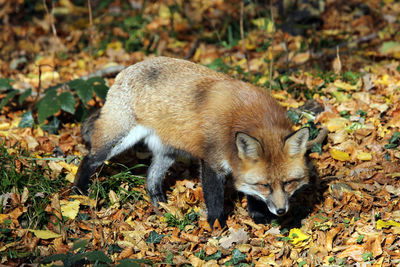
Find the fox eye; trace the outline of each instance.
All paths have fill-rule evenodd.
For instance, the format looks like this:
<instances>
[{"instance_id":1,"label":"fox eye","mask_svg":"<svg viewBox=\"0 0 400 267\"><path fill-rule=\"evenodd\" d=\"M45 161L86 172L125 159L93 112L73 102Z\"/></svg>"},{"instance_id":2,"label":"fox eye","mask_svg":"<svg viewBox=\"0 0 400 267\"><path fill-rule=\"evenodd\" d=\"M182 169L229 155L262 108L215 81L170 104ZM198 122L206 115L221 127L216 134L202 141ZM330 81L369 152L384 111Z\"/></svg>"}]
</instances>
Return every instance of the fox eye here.
<instances>
[{"instance_id":1,"label":"fox eye","mask_svg":"<svg viewBox=\"0 0 400 267\"><path fill-rule=\"evenodd\" d=\"M296 182L298 181L296 180L293 180L285 182L282 184L285 186L287 186Z\"/></svg>"},{"instance_id":2,"label":"fox eye","mask_svg":"<svg viewBox=\"0 0 400 267\"><path fill-rule=\"evenodd\" d=\"M272 191L272 189L270 185L268 184L259 184L262 186L265 188L266 188L271 191Z\"/></svg>"}]
</instances>

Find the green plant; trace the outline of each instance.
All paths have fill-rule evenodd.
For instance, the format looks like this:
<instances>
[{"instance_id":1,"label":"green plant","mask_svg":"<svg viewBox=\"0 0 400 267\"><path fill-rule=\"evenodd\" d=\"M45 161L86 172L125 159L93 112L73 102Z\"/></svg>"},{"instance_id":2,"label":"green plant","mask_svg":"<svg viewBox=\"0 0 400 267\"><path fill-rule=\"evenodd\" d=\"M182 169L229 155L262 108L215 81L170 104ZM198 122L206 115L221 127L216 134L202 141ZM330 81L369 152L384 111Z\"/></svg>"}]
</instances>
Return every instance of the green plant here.
<instances>
[{"instance_id":1,"label":"green plant","mask_svg":"<svg viewBox=\"0 0 400 267\"><path fill-rule=\"evenodd\" d=\"M199 214L192 210L189 213L185 214L183 218L181 219L174 215L170 213L166 213L164 216L166 217L168 225L172 227L178 227L181 231L184 230L185 226L195 223L197 221Z\"/></svg>"},{"instance_id":2,"label":"green plant","mask_svg":"<svg viewBox=\"0 0 400 267\"><path fill-rule=\"evenodd\" d=\"M99 77L93 77L86 80L80 79L76 79L66 83L61 83L46 89L40 99L35 104L32 110L28 110L22 117L19 127L32 127L35 121L33 116L37 114L37 121L40 126L46 130L53 131L53 132L58 128L59 120L54 117L47 125L43 123L52 116L61 111L74 115L76 119L81 120L87 112L85 105L92 98L94 93L100 98L104 100L106 96L108 89L105 83L105 80ZM0 91L6 91L6 96L0 101L0 110L6 105L16 105L17 103L10 101L18 95L18 105L22 105L32 93L31 89L27 90L21 94L19 90L12 88L12 80L8 79L0 78Z\"/></svg>"},{"instance_id":3,"label":"green plant","mask_svg":"<svg viewBox=\"0 0 400 267\"><path fill-rule=\"evenodd\" d=\"M151 244L156 244L160 243L162 239L165 235L161 234L159 234L155 231L154 230L150 232L149 236L146 240L146 243Z\"/></svg>"},{"instance_id":4,"label":"green plant","mask_svg":"<svg viewBox=\"0 0 400 267\"><path fill-rule=\"evenodd\" d=\"M80 240L75 242L69 252L65 254L57 254L49 256L44 258L41 263L45 264L57 261L62 261L64 267L81 266L85 264L93 264L93 266L103 266L106 264L112 263L112 261L104 252L100 251L86 251L86 247L89 241L86 240ZM57 266L56 264L52 266Z\"/></svg>"},{"instance_id":5,"label":"green plant","mask_svg":"<svg viewBox=\"0 0 400 267\"><path fill-rule=\"evenodd\" d=\"M90 195L91 197L100 196L105 199L108 199L108 191L113 190L117 195L121 204L129 202L134 203L142 199L144 191L137 188L142 187L145 183L145 178L142 176L136 175L132 173L132 170L143 167L147 165L139 164L129 168L121 164L116 164L120 167L126 168L124 170L103 180L98 182L91 185L92 190ZM120 185L125 185L128 190L124 188L126 187ZM113 203L107 203L110 205Z\"/></svg>"},{"instance_id":6,"label":"green plant","mask_svg":"<svg viewBox=\"0 0 400 267\"><path fill-rule=\"evenodd\" d=\"M394 132L394 133L389 140L389 143L384 145L384 148L387 149L396 149L400 144L400 132Z\"/></svg>"},{"instance_id":7,"label":"green plant","mask_svg":"<svg viewBox=\"0 0 400 267\"><path fill-rule=\"evenodd\" d=\"M147 23L147 22L143 17L142 15L138 15L134 16L128 17L123 21L123 27L126 32L129 33L129 37L125 42L125 49L128 51L135 51L141 49L143 49L143 44L142 40L145 35L145 31L144 30Z\"/></svg>"},{"instance_id":8,"label":"green plant","mask_svg":"<svg viewBox=\"0 0 400 267\"><path fill-rule=\"evenodd\" d=\"M6 147L2 143L0 146L0 192L6 193L11 192L14 188L21 195L25 187L28 188L29 192L27 200L27 212L22 214L20 220L25 222L29 225L44 225L48 220L48 213L44 211L50 200L52 195L60 189L66 186L67 182L65 179L50 179L49 176L51 170L45 167L38 165L36 159L28 157L26 151L18 151L19 156L11 155ZM23 159L24 164L20 163Z\"/></svg>"},{"instance_id":9,"label":"green plant","mask_svg":"<svg viewBox=\"0 0 400 267\"><path fill-rule=\"evenodd\" d=\"M231 260L226 263L225 265L237 265L246 259L247 255L241 252L237 249L236 248L232 250L232 256Z\"/></svg>"}]
</instances>

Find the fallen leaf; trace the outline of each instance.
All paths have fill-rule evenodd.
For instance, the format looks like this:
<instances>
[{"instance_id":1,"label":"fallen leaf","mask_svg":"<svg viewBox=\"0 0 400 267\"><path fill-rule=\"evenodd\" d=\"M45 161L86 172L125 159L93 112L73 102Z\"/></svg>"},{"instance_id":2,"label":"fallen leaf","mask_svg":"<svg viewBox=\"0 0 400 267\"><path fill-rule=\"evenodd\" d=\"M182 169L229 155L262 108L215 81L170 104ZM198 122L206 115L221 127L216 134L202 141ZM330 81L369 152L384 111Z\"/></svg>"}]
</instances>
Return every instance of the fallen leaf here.
<instances>
[{"instance_id":1,"label":"fallen leaf","mask_svg":"<svg viewBox=\"0 0 400 267\"><path fill-rule=\"evenodd\" d=\"M78 168L79 167L73 164L69 164L65 162L61 161L57 163L69 172L75 175L76 175Z\"/></svg>"},{"instance_id":2,"label":"fallen leaf","mask_svg":"<svg viewBox=\"0 0 400 267\"><path fill-rule=\"evenodd\" d=\"M384 221L380 219L376 223L376 227L377 229L388 228L392 226L396 227L400 227L400 223L397 222L392 220L386 221Z\"/></svg>"},{"instance_id":3,"label":"fallen leaf","mask_svg":"<svg viewBox=\"0 0 400 267\"><path fill-rule=\"evenodd\" d=\"M92 207L96 207L96 200L92 199L87 196L81 195L71 195L68 197L77 200L79 200L80 204Z\"/></svg>"},{"instance_id":4,"label":"fallen leaf","mask_svg":"<svg viewBox=\"0 0 400 267\"><path fill-rule=\"evenodd\" d=\"M332 157L333 158L340 161L349 161L350 159L350 155L346 152L341 151L336 149L330 149L330 154Z\"/></svg>"},{"instance_id":5,"label":"fallen leaf","mask_svg":"<svg viewBox=\"0 0 400 267\"><path fill-rule=\"evenodd\" d=\"M301 247L307 244L309 242L306 242L310 239L310 235L308 235L302 232L300 229L296 228L292 228L289 233L290 241L292 244L298 247Z\"/></svg>"},{"instance_id":6,"label":"fallen leaf","mask_svg":"<svg viewBox=\"0 0 400 267\"><path fill-rule=\"evenodd\" d=\"M348 120L344 118L332 118L327 121L326 121L324 125L327 127L330 132L336 132L336 131L344 129L344 128L348 122Z\"/></svg>"},{"instance_id":7,"label":"fallen leaf","mask_svg":"<svg viewBox=\"0 0 400 267\"><path fill-rule=\"evenodd\" d=\"M80 203L80 201L78 200L70 201L66 200L62 200L60 201L61 207L61 211L62 215L70 219L75 219L79 211Z\"/></svg>"},{"instance_id":8,"label":"fallen leaf","mask_svg":"<svg viewBox=\"0 0 400 267\"><path fill-rule=\"evenodd\" d=\"M239 230L234 230L233 228L229 228L230 235L226 237L226 236L221 238L219 241L219 243L223 248L228 249L232 247L234 243L237 244L242 244L247 242L249 238L248 233L242 228L237 229Z\"/></svg>"},{"instance_id":9,"label":"fallen leaf","mask_svg":"<svg viewBox=\"0 0 400 267\"><path fill-rule=\"evenodd\" d=\"M358 262L362 262L363 260L362 254L363 255L365 252L364 247L365 246L356 244L350 246L336 256L339 258L345 258L349 257L355 261Z\"/></svg>"},{"instance_id":10,"label":"fallen leaf","mask_svg":"<svg viewBox=\"0 0 400 267\"><path fill-rule=\"evenodd\" d=\"M342 81L341 80L337 80L334 82L334 86L336 86L338 88L342 89L346 91L354 91L360 89L362 84L362 80L360 78L355 85L350 84Z\"/></svg>"},{"instance_id":11,"label":"fallen leaf","mask_svg":"<svg viewBox=\"0 0 400 267\"><path fill-rule=\"evenodd\" d=\"M373 158L372 157L371 153L367 152L358 152L357 155L357 159L363 161L369 161Z\"/></svg>"},{"instance_id":12,"label":"fallen leaf","mask_svg":"<svg viewBox=\"0 0 400 267\"><path fill-rule=\"evenodd\" d=\"M267 256L263 256L258 259L255 264L256 267L268 266L272 265L274 266L278 266L278 265L275 261L275 256L272 252L271 254Z\"/></svg>"},{"instance_id":13,"label":"fallen leaf","mask_svg":"<svg viewBox=\"0 0 400 267\"><path fill-rule=\"evenodd\" d=\"M29 229L30 232L34 233L35 236L41 239L49 239L61 237L63 235L55 233L49 230L37 230Z\"/></svg>"}]
</instances>

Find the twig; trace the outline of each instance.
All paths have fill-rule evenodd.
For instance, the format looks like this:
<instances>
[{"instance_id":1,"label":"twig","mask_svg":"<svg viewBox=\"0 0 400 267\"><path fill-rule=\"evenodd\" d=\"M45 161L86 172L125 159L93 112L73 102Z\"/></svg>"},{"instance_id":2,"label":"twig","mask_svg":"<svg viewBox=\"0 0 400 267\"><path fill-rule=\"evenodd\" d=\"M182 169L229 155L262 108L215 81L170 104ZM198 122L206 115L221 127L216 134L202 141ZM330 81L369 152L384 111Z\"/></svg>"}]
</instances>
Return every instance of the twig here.
<instances>
[{"instance_id":1,"label":"twig","mask_svg":"<svg viewBox=\"0 0 400 267\"><path fill-rule=\"evenodd\" d=\"M198 36L195 41L191 47L189 51L184 58L186 60L190 59L195 54L196 50L200 43L200 39Z\"/></svg>"},{"instance_id":2,"label":"twig","mask_svg":"<svg viewBox=\"0 0 400 267\"><path fill-rule=\"evenodd\" d=\"M274 30L271 34L271 40L270 44L271 54L270 66L269 75L269 90L272 91L272 85L273 73L274 69L273 67L274 63L273 48L273 44ZM270 0L270 10L271 22L273 26L274 24L274 20L272 6L272 0Z\"/></svg>"},{"instance_id":3,"label":"twig","mask_svg":"<svg viewBox=\"0 0 400 267\"><path fill-rule=\"evenodd\" d=\"M321 144L322 143L329 132L329 131L326 127L322 127L319 132L317 137L316 138L312 140L307 142L306 146L307 150L311 149L314 145L314 144L319 143Z\"/></svg>"},{"instance_id":4,"label":"twig","mask_svg":"<svg viewBox=\"0 0 400 267\"><path fill-rule=\"evenodd\" d=\"M43 3L45 11L49 18L49 24L52 30L53 35L56 39L57 37L57 32L55 27L53 15L49 10L46 3L46 0L43 0Z\"/></svg>"},{"instance_id":5,"label":"twig","mask_svg":"<svg viewBox=\"0 0 400 267\"><path fill-rule=\"evenodd\" d=\"M249 62L248 53L245 42L244 29L243 23L244 11L244 3L242 0L240 10L240 31L242 42L242 46L244 55L246 60L247 67L247 71L251 76L250 70L250 66Z\"/></svg>"},{"instance_id":6,"label":"twig","mask_svg":"<svg viewBox=\"0 0 400 267\"><path fill-rule=\"evenodd\" d=\"M40 93L41 91L41 81L42 71L41 69L42 65L39 65L39 71L38 80L39 78L38 85L36 95L36 96L33 102L34 104L38 102Z\"/></svg>"},{"instance_id":7,"label":"twig","mask_svg":"<svg viewBox=\"0 0 400 267\"><path fill-rule=\"evenodd\" d=\"M89 72L92 72L93 68L93 52L92 48L93 44L93 20L92 15L91 0L88 0L89 21L90 25L89 30L89 55Z\"/></svg>"},{"instance_id":8,"label":"twig","mask_svg":"<svg viewBox=\"0 0 400 267\"><path fill-rule=\"evenodd\" d=\"M87 75L83 76L81 76L81 79L85 80L92 77L98 77L96 76L103 77L114 76L127 67L123 65L118 65L116 66L111 66L104 69L99 70Z\"/></svg>"}]
</instances>

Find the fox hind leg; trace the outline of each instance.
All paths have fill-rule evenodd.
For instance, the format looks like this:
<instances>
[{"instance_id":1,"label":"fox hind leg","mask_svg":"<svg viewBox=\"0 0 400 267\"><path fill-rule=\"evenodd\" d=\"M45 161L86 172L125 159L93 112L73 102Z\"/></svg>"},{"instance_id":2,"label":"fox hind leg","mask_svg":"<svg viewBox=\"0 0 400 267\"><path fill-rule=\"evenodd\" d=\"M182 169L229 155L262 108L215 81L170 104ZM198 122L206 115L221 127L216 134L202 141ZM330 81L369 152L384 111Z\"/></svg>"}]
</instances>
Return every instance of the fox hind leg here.
<instances>
[{"instance_id":1,"label":"fox hind leg","mask_svg":"<svg viewBox=\"0 0 400 267\"><path fill-rule=\"evenodd\" d=\"M96 170L104 161L109 159L116 155L117 155L130 148L136 143L148 135L150 131L146 128L139 125L134 126L134 121L127 119L123 119L124 114L120 114L122 119L118 120L100 115L99 119L95 121L94 130L93 130L91 147L88 155L84 157L78 169L74 183L74 186L83 193L86 193L90 178ZM130 124L125 122L131 122Z\"/></svg>"},{"instance_id":2,"label":"fox hind leg","mask_svg":"<svg viewBox=\"0 0 400 267\"><path fill-rule=\"evenodd\" d=\"M110 149L104 148L103 150L95 154L90 153L86 156L85 156L80 165L77 172L74 183L74 186L80 194L81 193L86 194L87 192L89 182L90 178L99 166L106 160L107 156L107 151Z\"/></svg>"}]
</instances>

